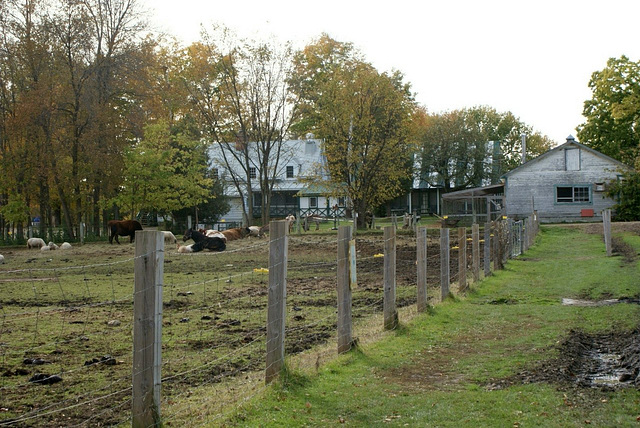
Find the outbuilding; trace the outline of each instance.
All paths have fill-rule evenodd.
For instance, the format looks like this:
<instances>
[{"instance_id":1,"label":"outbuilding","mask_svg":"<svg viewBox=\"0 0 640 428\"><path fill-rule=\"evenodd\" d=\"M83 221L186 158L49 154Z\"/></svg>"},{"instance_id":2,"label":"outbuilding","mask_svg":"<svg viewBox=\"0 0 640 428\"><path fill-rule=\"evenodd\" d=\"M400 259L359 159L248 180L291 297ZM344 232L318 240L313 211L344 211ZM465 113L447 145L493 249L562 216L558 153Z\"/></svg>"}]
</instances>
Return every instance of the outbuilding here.
<instances>
[{"instance_id":1,"label":"outbuilding","mask_svg":"<svg viewBox=\"0 0 640 428\"><path fill-rule=\"evenodd\" d=\"M536 210L542 222L602 221L602 211L613 206L616 202L605 194L609 183L620 179L629 167L618 161L578 142L570 134L565 143L525 163L503 175L506 213L510 218L525 218Z\"/></svg>"}]
</instances>

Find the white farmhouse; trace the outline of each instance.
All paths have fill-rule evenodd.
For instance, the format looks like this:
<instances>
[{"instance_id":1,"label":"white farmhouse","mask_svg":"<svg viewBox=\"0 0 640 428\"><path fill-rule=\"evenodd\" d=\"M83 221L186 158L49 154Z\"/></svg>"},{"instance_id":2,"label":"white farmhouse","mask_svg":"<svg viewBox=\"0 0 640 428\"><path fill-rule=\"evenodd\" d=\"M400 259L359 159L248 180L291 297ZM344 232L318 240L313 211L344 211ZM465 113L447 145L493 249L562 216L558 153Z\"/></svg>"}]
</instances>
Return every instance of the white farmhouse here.
<instances>
[{"instance_id":1,"label":"white farmhouse","mask_svg":"<svg viewBox=\"0 0 640 428\"><path fill-rule=\"evenodd\" d=\"M302 180L314 175L320 165L324 165L326 161L321 149L321 141L310 135L305 139L283 141L271 201L270 217L276 219L292 214L297 217L314 214L324 217L344 216L346 207L344 198L328 198L321 181L310 186ZM245 174L235 158L227 155L229 166L224 161L221 147L215 143L210 150L213 172L226 183L225 194L230 198L231 210L221 217L225 222L244 223L242 205L242 197L246 204L252 203L254 218L261 218L262 196L259 186L260 166L257 152L251 153L253 143L247 143L250 151L251 163L249 170L252 181L251 193L246 190L246 183L242 180L241 185L243 196L241 196L233 182L229 167L235 171L236 177L243 178ZM242 148L239 144L230 150L238 150Z\"/></svg>"}]
</instances>

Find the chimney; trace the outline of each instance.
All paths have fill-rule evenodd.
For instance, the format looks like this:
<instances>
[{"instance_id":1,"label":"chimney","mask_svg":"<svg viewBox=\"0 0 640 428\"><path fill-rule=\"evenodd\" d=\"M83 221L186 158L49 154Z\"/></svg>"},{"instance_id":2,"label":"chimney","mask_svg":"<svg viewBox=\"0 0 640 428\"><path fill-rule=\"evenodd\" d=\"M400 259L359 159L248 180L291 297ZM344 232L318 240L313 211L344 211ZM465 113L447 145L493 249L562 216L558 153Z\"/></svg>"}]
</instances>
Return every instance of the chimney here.
<instances>
[{"instance_id":1,"label":"chimney","mask_svg":"<svg viewBox=\"0 0 640 428\"><path fill-rule=\"evenodd\" d=\"M521 134L522 142L522 151L521 164L524 164L526 161L526 134L524 133Z\"/></svg>"},{"instance_id":2,"label":"chimney","mask_svg":"<svg viewBox=\"0 0 640 428\"><path fill-rule=\"evenodd\" d=\"M236 134L235 149L237 151L244 151L246 147L246 137L245 137L243 132L239 132Z\"/></svg>"}]
</instances>

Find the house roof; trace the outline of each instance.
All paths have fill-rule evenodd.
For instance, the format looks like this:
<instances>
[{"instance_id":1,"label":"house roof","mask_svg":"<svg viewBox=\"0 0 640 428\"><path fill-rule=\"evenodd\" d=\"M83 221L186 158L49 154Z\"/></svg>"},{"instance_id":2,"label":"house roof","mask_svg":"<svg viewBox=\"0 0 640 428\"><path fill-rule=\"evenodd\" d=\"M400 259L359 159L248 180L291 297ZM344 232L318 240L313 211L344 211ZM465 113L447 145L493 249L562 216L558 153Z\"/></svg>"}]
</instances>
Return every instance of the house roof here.
<instances>
[{"instance_id":1,"label":"house roof","mask_svg":"<svg viewBox=\"0 0 640 428\"><path fill-rule=\"evenodd\" d=\"M542 160L556 152L564 149L569 146L575 146L606 160L622 168L628 169L630 167L625 164L596 150L589 147L576 141L574 137L570 135L565 143L554 148L531 160L521 165L502 175L503 179L514 173L527 168Z\"/></svg>"}]
</instances>

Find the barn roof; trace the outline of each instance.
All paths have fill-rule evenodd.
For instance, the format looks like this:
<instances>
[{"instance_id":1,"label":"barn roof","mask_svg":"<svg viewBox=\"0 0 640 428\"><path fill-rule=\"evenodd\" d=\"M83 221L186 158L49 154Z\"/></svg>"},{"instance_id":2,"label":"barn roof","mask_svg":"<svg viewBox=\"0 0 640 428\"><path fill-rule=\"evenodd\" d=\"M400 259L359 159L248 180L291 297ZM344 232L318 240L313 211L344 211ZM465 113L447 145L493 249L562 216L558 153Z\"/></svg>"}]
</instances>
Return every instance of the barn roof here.
<instances>
[{"instance_id":1,"label":"barn roof","mask_svg":"<svg viewBox=\"0 0 640 428\"><path fill-rule=\"evenodd\" d=\"M496 195L504 193L504 183L499 183L497 184L487 186L461 190L444 194L442 196L443 199L462 199L476 197L481 197L489 195Z\"/></svg>"},{"instance_id":2,"label":"barn roof","mask_svg":"<svg viewBox=\"0 0 640 428\"><path fill-rule=\"evenodd\" d=\"M598 151L576 141L573 136L570 135L565 143L554 148L531 160L521 165L502 175L503 179L515 173L528 168L556 152L564 149L569 146L574 146L591 153L612 163L619 167L627 169L630 167L617 160Z\"/></svg>"}]
</instances>

